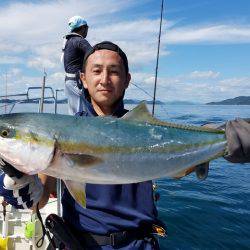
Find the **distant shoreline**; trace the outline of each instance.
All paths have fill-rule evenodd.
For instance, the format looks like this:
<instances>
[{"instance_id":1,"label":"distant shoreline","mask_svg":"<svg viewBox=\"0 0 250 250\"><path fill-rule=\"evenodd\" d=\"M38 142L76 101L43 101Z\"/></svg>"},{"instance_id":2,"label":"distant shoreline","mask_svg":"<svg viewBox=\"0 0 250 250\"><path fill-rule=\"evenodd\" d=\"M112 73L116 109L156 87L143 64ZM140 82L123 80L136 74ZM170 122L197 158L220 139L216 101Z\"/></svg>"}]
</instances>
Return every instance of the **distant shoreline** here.
<instances>
[{"instance_id":1,"label":"distant shoreline","mask_svg":"<svg viewBox=\"0 0 250 250\"><path fill-rule=\"evenodd\" d=\"M230 99L226 99L221 101L215 102L202 103L198 103L186 101L175 101L163 102L159 100L156 100L155 103L157 105L250 105L250 96L240 96ZM23 100L13 99L0 99L0 103L5 104L12 104L16 103L29 104L33 104L31 103L38 104L39 102L39 98L35 98L37 99L27 99ZM145 100L132 99L124 99L124 104L132 104L136 105ZM57 100L57 104L67 104L67 99L65 98L66 99ZM47 104L54 104L54 100L47 100L45 98L44 103ZM146 100L145 99L146 104L152 105L154 101L150 100Z\"/></svg>"},{"instance_id":2,"label":"distant shoreline","mask_svg":"<svg viewBox=\"0 0 250 250\"><path fill-rule=\"evenodd\" d=\"M39 102L39 100L37 99L25 100L7 99L2 99L1 101L0 99L0 103L6 104L18 103L16 102L20 103L21 102L23 104L33 104L31 103L38 104ZM143 101L142 100L126 99L124 101L125 104L138 104ZM67 99L65 98L66 99L57 100L57 104L67 104ZM50 100L44 100L44 103L47 104L54 104L54 101ZM159 105L165 104L165 103L158 100L154 102L156 103L155 104ZM148 104L153 104L153 101L150 101L146 100L145 102Z\"/></svg>"},{"instance_id":3,"label":"distant shoreline","mask_svg":"<svg viewBox=\"0 0 250 250\"><path fill-rule=\"evenodd\" d=\"M208 105L250 105L250 96L240 96L230 99L222 100L224 101L213 102L205 103Z\"/></svg>"}]
</instances>

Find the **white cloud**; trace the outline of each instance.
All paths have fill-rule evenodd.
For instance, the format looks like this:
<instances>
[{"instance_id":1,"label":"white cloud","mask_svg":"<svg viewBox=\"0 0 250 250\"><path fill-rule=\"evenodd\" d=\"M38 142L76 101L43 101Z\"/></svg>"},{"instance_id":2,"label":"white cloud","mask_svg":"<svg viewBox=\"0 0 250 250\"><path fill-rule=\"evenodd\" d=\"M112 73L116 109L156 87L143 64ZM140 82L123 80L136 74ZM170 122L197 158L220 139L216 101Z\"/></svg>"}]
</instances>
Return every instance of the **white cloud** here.
<instances>
[{"instance_id":1,"label":"white cloud","mask_svg":"<svg viewBox=\"0 0 250 250\"><path fill-rule=\"evenodd\" d=\"M32 50L32 55L28 58L26 63L28 67L33 68L40 70L44 68L47 70L48 69L52 69L56 70L59 69L63 69L63 66L60 60L61 52L61 50L59 46L50 46L42 45L44 46L40 46L35 49Z\"/></svg>"},{"instance_id":2,"label":"white cloud","mask_svg":"<svg viewBox=\"0 0 250 250\"><path fill-rule=\"evenodd\" d=\"M218 77L221 74L218 72L214 72L210 70L211 71L194 71L190 73L190 78L193 79L202 79L200 78L206 79L213 78L213 79Z\"/></svg>"},{"instance_id":3,"label":"white cloud","mask_svg":"<svg viewBox=\"0 0 250 250\"><path fill-rule=\"evenodd\" d=\"M7 26L3 26L1 32L1 42L0 51L11 53L25 51L30 55L27 59L27 65L36 69L45 67L58 70L60 62L59 60L61 52L62 40L63 35L67 33L67 21L70 16L77 14L84 16L87 19L90 26L88 39L92 44L104 40L110 40L119 42L128 53L131 65L136 64L147 64L155 59L156 49L156 43L159 20L135 20L125 22L119 19L116 13L127 8L131 8L136 3L132 1L123 1L107 0L103 1L100 8L100 1L83 1L71 0L69 1L52 1L54 2L45 1L38 3L11 3L0 10L0 22L10 24ZM162 55L168 54L163 48ZM167 25L171 26L171 22Z\"/></svg>"},{"instance_id":4,"label":"white cloud","mask_svg":"<svg viewBox=\"0 0 250 250\"><path fill-rule=\"evenodd\" d=\"M1 56L0 59L0 64L19 64L23 62L22 58L13 56Z\"/></svg>"},{"instance_id":5,"label":"white cloud","mask_svg":"<svg viewBox=\"0 0 250 250\"><path fill-rule=\"evenodd\" d=\"M22 74L22 70L19 68L10 68L12 69L8 71L8 75L9 74L12 76L16 77L21 75Z\"/></svg>"},{"instance_id":6,"label":"white cloud","mask_svg":"<svg viewBox=\"0 0 250 250\"><path fill-rule=\"evenodd\" d=\"M196 25L190 26L186 26L178 28L174 28L170 29L163 35L163 39L165 43L172 44L200 44L204 43L221 44L250 43L250 25L233 25L235 24L227 25L224 24L220 25L209 24L211 25L201 26Z\"/></svg>"},{"instance_id":7,"label":"white cloud","mask_svg":"<svg viewBox=\"0 0 250 250\"><path fill-rule=\"evenodd\" d=\"M35 68L44 67L58 70L59 59L62 40L62 36L67 32L67 21L70 16L77 14L84 16L90 24L89 39L93 44L102 40L111 40L119 43L128 54L129 60L132 67L139 67L149 64L155 61L159 26L159 19L134 19L130 21L124 21L120 18L118 13L127 9L131 9L137 3L133 1L124 1L107 0L103 1L100 8L100 1L93 1L89 0L83 1L73 0L58 1L44 1L37 3L20 3L10 2L7 6L0 8L0 22L10 24L2 27L1 36L0 51L7 51L10 53L26 51L33 56L28 59L27 65ZM165 56L170 53L166 48L166 44L193 43L202 43L206 42L217 43L225 43L250 42L250 25L216 25L176 27L177 22L163 20L162 37L161 56Z\"/></svg>"},{"instance_id":8,"label":"white cloud","mask_svg":"<svg viewBox=\"0 0 250 250\"><path fill-rule=\"evenodd\" d=\"M110 40L115 42L119 44L124 50L127 53L130 65L134 67L138 67L149 64L156 60L157 44L159 25L159 19L152 20L150 19L143 19L141 20L135 20L124 22L123 21L115 23L104 25L106 26L101 25L93 30L89 37L91 41L95 41L93 43L104 40ZM166 49L163 45L161 48L161 56L168 55L170 52L166 50ZM166 28L174 25L174 23L164 21L163 26L165 30Z\"/></svg>"},{"instance_id":9,"label":"white cloud","mask_svg":"<svg viewBox=\"0 0 250 250\"><path fill-rule=\"evenodd\" d=\"M0 23L8 23L8 25L3 25L1 31L2 31L1 35L7 38L25 41L25 43L33 45L39 43L55 41L66 32L68 18L77 14L84 16L92 25L92 20L94 21L96 16L101 16L104 12L108 16L116 11L125 8L127 4L132 4L132 1L122 1L108 0L102 1L101 7L99 2L88 0L82 1L74 0L62 1L56 0L58 1L43 1L36 3L18 3L12 2L7 6L0 9Z\"/></svg>"},{"instance_id":10,"label":"white cloud","mask_svg":"<svg viewBox=\"0 0 250 250\"><path fill-rule=\"evenodd\" d=\"M59 64L53 62L49 59L43 58L37 56L35 57L30 59L27 63L28 67L34 68L39 70L46 69L51 68L49 69L57 68L55 67Z\"/></svg>"},{"instance_id":11,"label":"white cloud","mask_svg":"<svg viewBox=\"0 0 250 250\"><path fill-rule=\"evenodd\" d=\"M238 96L246 95L250 95L250 77L229 78L225 78L219 77L219 72L207 71L208 72L214 72L209 74L205 74L205 72L198 72L195 75L199 77L189 77L193 75L193 72L187 74L174 77L159 77L157 83L157 91L156 95L157 99L164 101L184 100L203 103L213 101L217 101ZM127 92L126 98L132 98L136 95L140 99L145 99L149 100L152 99L153 93L154 74L141 73L137 73L133 74L135 76L132 79L136 84L139 88L135 86L130 86ZM146 90L147 94L144 94Z\"/></svg>"},{"instance_id":12,"label":"white cloud","mask_svg":"<svg viewBox=\"0 0 250 250\"><path fill-rule=\"evenodd\" d=\"M5 39L2 40L0 40L0 52L5 53L11 54L12 53L17 53L25 51L27 48L22 45L18 44L17 44L13 41L8 41L7 43ZM2 34L1 37L3 36Z\"/></svg>"},{"instance_id":13,"label":"white cloud","mask_svg":"<svg viewBox=\"0 0 250 250\"><path fill-rule=\"evenodd\" d=\"M10 71L9 73L13 78L10 84L10 91L17 92L29 86L39 85L42 80L43 67L48 71L47 84L60 88L63 87L64 81L63 67L60 61L62 38L67 31L67 19L75 14L84 16L90 25L88 40L93 44L103 40L111 40L118 43L128 55L133 81L150 95L144 93L132 84L128 91L128 95L149 98L153 94L154 72L154 65L156 58L157 44L159 25L159 18L135 18L125 21L124 14L126 10L130 10L140 1L124 0L120 1L112 0L103 0L101 4L96 0L57 0L55 1L42 1L33 3L29 2L19 3L12 1L6 6L0 8L0 23L9 25L2 25L1 30L0 51L2 55L0 59L0 64L22 64L30 69L37 69L41 76L25 76L25 70ZM192 100L195 92L196 99L202 102L218 96L233 96L245 94L249 94L249 78L245 77L226 79L218 72L208 70L203 72L198 69L185 75L170 77L159 77L158 82L159 87L157 91L158 98L164 100L178 99L185 100ZM215 24L180 26L180 24L170 20L163 21L160 57L170 55L167 44L212 44L250 43L250 25ZM1 89L4 84L0 84Z\"/></svg>"},{"instance_id":14,"label":"white cloud","mask_svg":"<svg viewBox=\"0 0 250 250\"><path fill-rule=\"evenodd\" d=\"M25 76L20 72L17 69L7 73L8 94L26 93L26 92L29 87L33 87L42 86L43 77L43 73L41 72L40 76ZM51 75L49 73L46 79L46 86L51 87L55 90L64 88L64 75L63 75L59 72L60 73L55 73ZM5 93L5 75L0 76L0 81L4 84L0 84L0 93ZM35 90L30 92L30 98L40 97L40 90ZM52 94L48 92L47 92L50 96Z\"/></svg>"},{"instance_id":15,"label":"white cloud","mask_svg":"<svg viewBox=\"0 0 250 250\"><path fill-rule=\"evenodd\" d=\"M221 87L223 92L226 92L235 93L235 91L239 93L239 95L250 95L250 77L242 77L238 78L234 77L236 78L223 79L220 81L219 82L219 83Z\"/></svg>"},{"instance_id":16,"label":"white cloud","mask_svg":"<svg viewBox=\"0 0 250 250\"><path fill-rule=\"evenodd\" d=\"M111 38L117 41L132 41L136 43L139 41L146 43L151 43L154 39L158 40L159 25L160 19L139 19L137 20L126 21L126 22L122 21L115 23L108 24L104 26L99 26L95 28L95 34L93 38L95 38L99 41L101 37L104 40ZM174 23L164 20L163 25L163 29L167 30L166 29L174 25Z\"/></svg>"}]
</instances>

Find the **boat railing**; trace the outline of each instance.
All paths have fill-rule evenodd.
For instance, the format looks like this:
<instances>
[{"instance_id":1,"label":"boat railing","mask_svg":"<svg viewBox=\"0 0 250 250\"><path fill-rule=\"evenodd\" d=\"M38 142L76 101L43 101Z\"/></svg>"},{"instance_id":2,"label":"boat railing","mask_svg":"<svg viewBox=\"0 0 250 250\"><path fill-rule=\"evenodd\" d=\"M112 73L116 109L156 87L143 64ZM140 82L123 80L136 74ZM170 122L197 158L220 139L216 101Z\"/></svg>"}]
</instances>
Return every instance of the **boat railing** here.
<instances>
[{"instance_id":1,"label":"boat railing","mask_svg":"<svg viewBox=\"0 0 250 250\"><path fill-rule=\"evenodd\" d=\"M0 99L5 99L6 102L7 100L7 99L15 97L27 97L19 100L15 100L15 101L10 103L6 103L2 105L0 105L0 109L8 106L10 107L8 113L12 113L13 110L17 104L28 103L36 104L37 101L39 105L38 112L41 112L41 107L45 104L43 103L45 102L41 103L41 97L35 97L35 98L31 96L32 92L34 92L34 90L40 90L41 92L42 87L29 87L26 92L26 93L13 94L0 96ZM58 92L65 91L62 89L57 89L54 91L55 90L51 87L48 86L43 88L46 90L48 90L50 95L46 96L44 96L43 100L53 100L54 104L54 112L57 113L58 96Z\"/></svg>"}]
</instances>

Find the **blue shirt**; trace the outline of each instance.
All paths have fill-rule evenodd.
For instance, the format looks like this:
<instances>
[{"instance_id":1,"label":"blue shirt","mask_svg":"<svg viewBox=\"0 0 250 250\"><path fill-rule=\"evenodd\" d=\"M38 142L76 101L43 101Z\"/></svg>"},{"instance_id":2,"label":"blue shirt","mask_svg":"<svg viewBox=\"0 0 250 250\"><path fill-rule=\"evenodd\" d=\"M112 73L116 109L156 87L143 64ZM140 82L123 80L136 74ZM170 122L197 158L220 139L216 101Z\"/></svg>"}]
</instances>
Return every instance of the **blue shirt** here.
<instances>
[{"instance_id":1,"label":"blue shirt","mask_svg":"<svg viewBox=\"0 0 250 250\"><path fill-rule=\"evenodd\" d=\"M83 62L85 54L91 47L91 46L86 39L85 39L79 35L75 34L70 34L66 36L67 41L64 50L64 64L65 72L74 74L78 72L80 70L82 70Z\"/></svg>"},{"instance_id":2,"label":"blue shirt","mask_svg":"<svg viewBox=\"0 0 250 250\"><path fill-rule=\"evenodd\" d=\"M97 234L106 235L115 232L139 228L144 228L154 223L157 223L157 211L154 203L153 196L152 181L122 185L106 185L86 184L86 196L87 203L86 205L86 210L76 203L69 193L67 189L65 189L62 199L63 213L63 218L74 228L79 231L85 231ZM84 111L77 114L77 115L88 116L98 116L89 102L85 100L87 109ZM128 111L124 109L123 102L121 102L113 116L121 117Z\"/></svg>"}]
</instances>

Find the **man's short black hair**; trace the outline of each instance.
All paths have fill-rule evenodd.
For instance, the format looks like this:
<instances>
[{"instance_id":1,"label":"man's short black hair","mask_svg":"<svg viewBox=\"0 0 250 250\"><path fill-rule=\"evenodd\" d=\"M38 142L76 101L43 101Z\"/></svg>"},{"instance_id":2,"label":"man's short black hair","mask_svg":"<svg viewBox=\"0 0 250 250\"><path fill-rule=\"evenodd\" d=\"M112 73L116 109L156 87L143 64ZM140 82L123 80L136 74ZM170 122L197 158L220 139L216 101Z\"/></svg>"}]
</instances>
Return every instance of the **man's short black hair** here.
<instances>
[{"instance_id":1,"label":"man's short black hair","mask_svg":"<svg viewBox=\"0 0 250 250\"><path fill-rule=\"evenodd\" d=\"M86 52L83 63L83 70L85 73L86 60L87 62L88 57L96 51L99 50L105 49L117 52L120 56L122 59L125 69L126 75L129 71L128 62L126 54L123 51L119 46L109 41L104 41L95 45L89 50Z\"/></svg>"}]
</instances>

